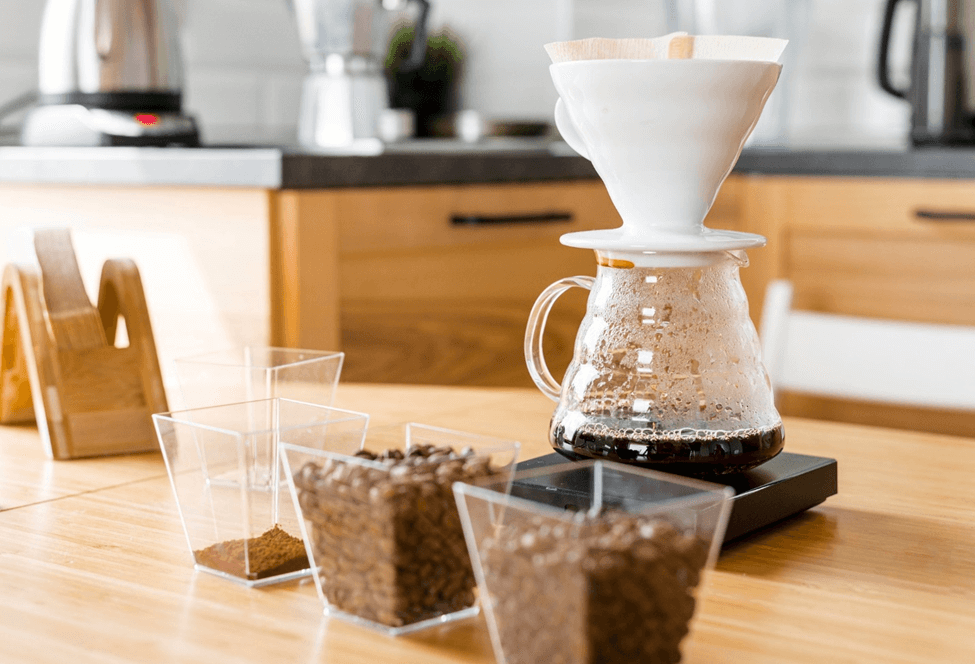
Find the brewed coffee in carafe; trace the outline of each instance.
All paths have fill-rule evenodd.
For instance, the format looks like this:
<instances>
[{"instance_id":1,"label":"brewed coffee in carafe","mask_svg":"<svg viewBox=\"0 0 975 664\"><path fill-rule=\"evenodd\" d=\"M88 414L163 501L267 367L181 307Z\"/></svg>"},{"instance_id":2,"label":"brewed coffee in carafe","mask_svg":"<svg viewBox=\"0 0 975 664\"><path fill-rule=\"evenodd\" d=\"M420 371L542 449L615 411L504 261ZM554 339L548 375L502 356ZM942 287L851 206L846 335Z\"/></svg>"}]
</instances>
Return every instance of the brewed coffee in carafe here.
<instances>
[{"instance_id":1,"label":"brewed coffee in carafe","mask_svg":"<svg viewBox=\"0 0 975 664\"><path fill-rule=\"evenodd\" d=\"M558 450L572 456L595 457L662 467L675 472L695 474L731 473L758 465L781 451L783 441L781 421L775 409L766 373L761 363L757 337L748 317L747 301L736 272L745 261L742 252L717 252L699 257L695 264L675 267L640 267L600 257L588 309L577 339L573 361L563 380L565 386L552 420L550 436Z\"/></svg>"},{"instance_id":2,"label":"brewed coffee in carafe","mask_svg":"<svg viewBox=\"0 0 975 664\"><path fill-rule=\"evenodd\" d=\"M706 476L739 472L760 465L783 450L784 435L738 270L748 264L744 249L763 246L765 238L753 234L707 229L702 222L741 150L778 78L782 40L674 35L654 40L588 40L551 46L552 74L560 97L554 117L567 143L593 162L623 220L622 228L567 234L562 244L596 251L597 277L572 277L555 282L540 295L532 311L526 335L526 357L530 373L540 389L558 403L549 428L554 449L569 457L602 458L685 474ZM590 289L587 312L577 335L572 359L560 386L545 365L542 343L545 320L558 297L571 286Z\"/></svg>"}]
</instances>

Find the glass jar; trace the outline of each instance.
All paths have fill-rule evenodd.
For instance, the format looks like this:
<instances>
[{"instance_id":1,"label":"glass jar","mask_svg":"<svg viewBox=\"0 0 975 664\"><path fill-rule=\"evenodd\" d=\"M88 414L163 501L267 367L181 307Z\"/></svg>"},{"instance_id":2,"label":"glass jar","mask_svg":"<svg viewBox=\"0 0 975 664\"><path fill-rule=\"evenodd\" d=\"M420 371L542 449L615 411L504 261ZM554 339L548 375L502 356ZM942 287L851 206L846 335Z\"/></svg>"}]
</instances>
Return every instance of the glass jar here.
<instances>
[{"instance_id":1,"label":"glass jar","mask_svg":"<svg viewBox=\"0 0 975 664\"><path fill-rule=\"evenodd\" d=\"M762 464L782 451L784 440L781 418L774 405L771 385L762 361L756 330L748 314L748 302L739 278L739 268L748 262L743 251L631 255L596 251L599 267L596 278L574 277L557 281L542 293L532 310L526 335L526 360L535 384L558 404L550 425L550 442L557 451L571 458L602 458L689 475L713 475L739 472ZM573 286L591 289L587 311L576 338L573 357L560 386L545 365L542 346L544 324L556 298Z\"/></svg>"}]
</instances>

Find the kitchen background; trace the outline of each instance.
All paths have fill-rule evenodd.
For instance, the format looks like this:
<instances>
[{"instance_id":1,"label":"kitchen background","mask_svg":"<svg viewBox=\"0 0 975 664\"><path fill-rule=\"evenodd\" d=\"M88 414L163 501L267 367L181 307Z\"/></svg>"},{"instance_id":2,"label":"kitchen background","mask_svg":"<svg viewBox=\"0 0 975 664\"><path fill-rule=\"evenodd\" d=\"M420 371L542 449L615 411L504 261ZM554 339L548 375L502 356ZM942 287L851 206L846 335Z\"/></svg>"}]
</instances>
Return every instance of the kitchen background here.
<instances>
[{"instance_id":1,"label":"kitchen background","mask_svg":"<svg viewBox=\"0 0 975 664\"><path fill-rule=\"evenodd\" d=\"M719 4L720 32L790 37L792 41L784 79L753 138L758 143L805 145L902 145L909 130L909 107L881 91L876 81L877 48L885 0L727 0ZM547 71L548 59L541 47L546 42L577 38L656 36L675 26L665 0L432 0L431 31L447 27L459 38L465 51L464 76L461 82L461 104L490 118L549 121L556 96ZM207 142L293 142L302 82L307 67L301 57L296 30L285 0L174 0L183 19L188 109L200 119ZM37 44L43 3L38 1L0 0L0 103L36 86ZM895 81L905 80L912 20L897 16L891 64ZM901 3L909 13L914 3Z\"/></svg>"},{"instance_id":2,"label":"kitchen background","mask_svg":"<svg viewBox=\"0 0 975 664\"><path fill-rule=\"evenodd\" d=\"M449 142L411 143L382 157L355 159L278 150L80 150L0 148L0 260L31 260L31 229L44 225L70 226L85 283L94 299L102 262L109 256L130 256L140 266L164 374L174 358L244 344L346 350L343 381L525 386L531 380L521 360L527 316L539 293L557 278L594 271L592 256L558 244L562 232L616 226L618 216L590 165L565 147L486 140L479 150ZM909 105L879 89L876 66L885 0L432 0L431 32L449 29L465 51L460 105L493 120L551 122L555 94L542 44L571 38L653 36L681 28L694 32L789 37L784 74L753 138L753 144L845 149L748 150L707 217L709 227L760 233L769 239L767 247L752 254L742 279L754 319L761 315L767 285L778 278L792 282L798 310L944 325L975 326L975 188L971 146L908 150ZM184 26L186 109L198 117L207 143L293 144L305 65L287 0L176 0ZM782 406L788 414L975 435L971 410L900 408L854 399L799 395ZM41 1L0 0L0 101L35 88ZM552 366L558 375L568 362L585 303L581 292L550 320ZM892 77L899 88L907 83L913 17L901 15L894 21ZM560 224L502 224L525 215L555 217ZM918 364L948 368L949 378L965 378L954 359ZM699 26L687 25L674 7L697 9ZM10 143L16 140L12 117L0 129ZM915 12L917 3L898 3L899 11ZM468 219L492 221L472 229Z\"/></svg>"}]
</instances>

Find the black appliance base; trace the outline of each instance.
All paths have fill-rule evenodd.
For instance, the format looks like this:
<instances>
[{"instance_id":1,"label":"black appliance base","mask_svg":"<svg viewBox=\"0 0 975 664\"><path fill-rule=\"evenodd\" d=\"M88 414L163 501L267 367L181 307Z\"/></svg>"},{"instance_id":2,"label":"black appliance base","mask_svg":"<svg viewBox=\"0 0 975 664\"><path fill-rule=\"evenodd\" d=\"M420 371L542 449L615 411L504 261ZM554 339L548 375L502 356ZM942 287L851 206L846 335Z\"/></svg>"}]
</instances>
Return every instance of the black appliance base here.
<instances>
[{"instance_id":1,"label":"black appliance base","mask_svg":"<svg viewBox=\"0 0 975 664\"><path fill-rule=\"evenodd\" d=\"M180 92L172 91L121 91L89 93L75 92L52 94L41 94L38 98L38 105L58 106L67 105L79 105L90 108L134 112L167 113L179 113L182 106L182 96Z\"/></svg>"},{"instance_id":2,"label":"black appliance base","mask_svg":"<svg viewBox=\"0 0 975 664\"><path fill-rule=\"evenodd\" d=\"M784 452L759 467L742 473L707 480L731 487L735 492L732 509L724 539L726 543L818 505L838 491L837 461L833 459ZM514 482L512 494L547 503L562 508L571 509L589 491L589 487L564 485L539 491L537 485ZM569 463L564 456L554 453L517 464L517 471L522 471Z\"/></svg>"}]
</instances>

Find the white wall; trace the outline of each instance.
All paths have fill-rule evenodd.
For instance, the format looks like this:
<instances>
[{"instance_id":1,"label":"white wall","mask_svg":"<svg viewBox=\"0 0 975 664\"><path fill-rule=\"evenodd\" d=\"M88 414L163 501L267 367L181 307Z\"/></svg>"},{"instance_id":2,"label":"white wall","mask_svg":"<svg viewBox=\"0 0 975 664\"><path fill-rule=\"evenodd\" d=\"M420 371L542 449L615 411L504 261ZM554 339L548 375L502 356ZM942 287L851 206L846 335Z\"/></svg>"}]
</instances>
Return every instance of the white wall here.
<instances>
[{"instance_id":1,"label":"white wall","mask_svg":"<svg viewBox=\"0 0 975 664\"><path fill-rule=\"evenodd\" d=\"M177 0L184 17L187 70L186 105L201 119L208 140L292 140L304 66L297 43L297 36L285 0ZM491 117L550 119L555 94L547 73L548 62L541 45L552 40L595 36L647 36L665 33L669 25L663 0L433 0L432 29L447 25L460 37L468 55L462 87L463 104ZM802 143L891 143L903 140L910 117L906 104L883 93L874 81L876 51L884 0L775 0L795 7L808 6L807 37L786 67L791 77L783 115L776 115L777 102L771 104L758 136L772 142L783 137ZM43 2L39 0L0 0L0 103L35 83L37 38ZM767 17L774 0L721 0L738 3L736 31L761 34L769 31ZM897 35L897 73L905 71L910 20L903 20Z\"/></svg>"},{"instance_id":2,"label":"white wall","mask_svg":"<svg viewBox=\"0 0 975 664\"><path fill-rule=\"evenodd\" d=\"M885 0L812 0L809 4L808 30L806 39L793 63L788 131L793 142L814 143L824 137L834 142L856 144L906 142L910 121L910 111L907 103L882 91L877 82L877 57ZM914 22L910 3L900 3L907 11L898 11L892 43L891 70L894 80L906 86L910 56L910 44Z\"/></svg>"}]
</instances>

